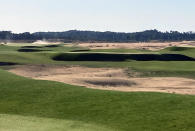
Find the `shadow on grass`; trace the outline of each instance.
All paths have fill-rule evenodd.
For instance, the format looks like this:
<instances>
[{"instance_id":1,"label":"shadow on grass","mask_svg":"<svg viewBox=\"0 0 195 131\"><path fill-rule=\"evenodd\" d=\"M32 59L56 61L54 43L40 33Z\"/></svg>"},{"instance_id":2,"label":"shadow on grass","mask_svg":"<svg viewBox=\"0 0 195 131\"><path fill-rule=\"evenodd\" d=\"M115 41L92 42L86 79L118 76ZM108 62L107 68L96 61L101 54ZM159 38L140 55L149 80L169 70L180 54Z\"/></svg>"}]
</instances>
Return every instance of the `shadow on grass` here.
<instances>
[{"instance_id":1,"label":"shadow on grass","mask_svg":"<svg viewBox=\"0 0 195 131\"><path fill-rule=\"evenodd\" d=\"M60 45L47 45L43 47L53 48L56 47L60 47Z\"/></svg>"},{"instance_id":2,"label":"shadow on grass","mask_svg":"<svg viewBox=\"0 0 195 131\"><path fill-rule=\"evenodd\" d=\"M7 62L0 62L0 66L6 66L17 65L17 63Z\"/></svg>"},{"instance_id":3,"label":"shadow on grass","mask_svg":"<svg viewBox=\"0 0 195 131\"><path fill-rule=\"evenodd\" d=\"M48 51L52 51L50 50L46 50L34 49L27 49L23 48L25 49L18 49L18 52L37 52Z\"/></svg>"},{"instance_id":4,"label":"shadow on grass","mask_svg":"<svg viewBox=\"0 0 195 131\"><path fill-rule=\"evenodd\" d=\"M145 61L195 61L195 59L184 55L178 54L115 54L91 53L64 53L57 55L52 58L53 60L60 61L124 61L128 60Z\"/></svg>"},{"instance_id":5,"label":"shadow on grass","mask_svg":"<svg viewBox=\"0 0 195 131\"><path fill-rule=\"evenodd\" d=\"M70 52L86 52L91 50L88 49L82 49L84 50L80 49L82 50L73 50Z\"/></svg>"},{"instance_id":6,"label":"shadow on grass","mask_svg":"<svg viewBox=\"0 0 195 131\"><path fill-rule=\"evenodd\" d=\"M20 47L23 48L44 48L40 46L22 46L24 47Z\"/></svg>"}]
</instances>

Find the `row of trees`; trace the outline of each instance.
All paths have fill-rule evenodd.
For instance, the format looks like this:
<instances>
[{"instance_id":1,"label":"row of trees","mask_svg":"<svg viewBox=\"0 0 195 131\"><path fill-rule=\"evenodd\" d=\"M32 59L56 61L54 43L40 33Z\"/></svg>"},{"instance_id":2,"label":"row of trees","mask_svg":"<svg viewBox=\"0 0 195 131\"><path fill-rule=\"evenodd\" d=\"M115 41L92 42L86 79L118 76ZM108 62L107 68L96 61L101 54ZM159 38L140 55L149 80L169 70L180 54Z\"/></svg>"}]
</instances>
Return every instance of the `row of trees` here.
<instances>
[{"instance_id":1,"label":"row of trees","mask_svg":"<svg viewBox=\"0 0 195 131\"><path fill-rule=\"evenodd\" d=\"M191 40L195 40L195 33L191 32L186 32L182 33L175 31L165 32L161 32L157 30L147 30L142 32L128 33L107 32L105 32L85 31L70 30L72 31L60 32L42 32L30 33L28 32L17 34L10 31L0 31L0 40L31 40L33 41L46 39L47 40L58 40L66 42L82 41L84 42L88 41L93 42L144 42L157 40L158 41L172 41Z\"/></svg>"}]
</instances>

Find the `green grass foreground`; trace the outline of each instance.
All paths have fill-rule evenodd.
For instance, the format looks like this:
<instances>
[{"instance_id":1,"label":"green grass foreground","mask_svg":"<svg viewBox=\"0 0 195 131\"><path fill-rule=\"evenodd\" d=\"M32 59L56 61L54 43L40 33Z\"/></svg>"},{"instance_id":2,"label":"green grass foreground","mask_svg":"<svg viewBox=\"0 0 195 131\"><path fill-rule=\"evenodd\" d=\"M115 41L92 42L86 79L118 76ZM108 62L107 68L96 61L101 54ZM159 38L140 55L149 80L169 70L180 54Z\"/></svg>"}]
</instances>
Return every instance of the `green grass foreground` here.
<instances>
[{"instance_id":1,"label":"green grass foreground","mask_svg":"<svg viewBox=\"0 0 195 131\"><path fill-rule=\"evenodd\" d=\"M28 116L12 115L0 114L0 130L3 131L112 131L112 130L103 126L93 124L85 123L77 121L66 120L60 119L48 118L32 117Z\"/></svg>"},{"instance_id":2,"label":"green grass foreground","mask_svg":"<svg viewBox=\"0 0 195 131\"><path fill-rule=\"evenodd\" d=\"M0 131L69 131L195 131L195 96L160 93L130 93L110 91L105 91L89 89L82 87L74 86L56 82L34 80L20 77L3 70L0 70ZM0 45L0 62L11 62L21 64L38 64L61 65L65 66L74 65L78 65L92 67L113 67L128 68L130 72L133 71L141 73L144 76L174 76L195 78L195 61L138 61L134 60L120 61L56 61L51 58L63 53L69 53L69 57L73 57L75 54L84 53L92 53L103 52L113 54L119 53L160 54L179 54L194 58L195 58L195 48L173 47L158 51L135 50L127 49L89 50L77 47L66 47L62 45L56 46L51 46L29 47L29 44L22 44L18 46L10 46ZM5 69L10 67L1 67Z\"/></svg>"},{"instance_id":3,"label":"green grass foreground","mask_svg":"<svg viewBox=\"0 0 195 131\"><path fill-rule=\"evenodd\" d=\"M83 131L102 131L106 130L111 131L179 131L195 131L195 96L167 94L165 93L129 93L88 89L83 87L73 86L55 82L32 80L17 76L2 70L0 70L0 115L0 130L5 131L17 130L20 131L28 131L35 130L39 131L52 129L54 131L68 130Z\"/></svg>"}]
</instances>

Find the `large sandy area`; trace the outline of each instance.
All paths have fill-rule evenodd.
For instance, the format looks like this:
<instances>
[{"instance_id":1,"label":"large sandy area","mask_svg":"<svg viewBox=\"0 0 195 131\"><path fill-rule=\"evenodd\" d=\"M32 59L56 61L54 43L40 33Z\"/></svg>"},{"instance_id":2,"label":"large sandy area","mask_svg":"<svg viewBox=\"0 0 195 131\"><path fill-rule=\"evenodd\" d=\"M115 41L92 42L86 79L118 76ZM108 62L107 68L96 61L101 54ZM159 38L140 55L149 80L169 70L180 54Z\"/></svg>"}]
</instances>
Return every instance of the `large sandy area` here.
<instances>
[{"instance_id":1,"label":"large sandy area","mask_svg":"<svg viewBox=\"0 0 195 131\"><path fill-rule=\"evenodd\" d=\"M195 42L193 41L184 41L180 42L152 42L144 43L146 42L134 43L81 43L75 44L78 46L91 49L120 49L118 48L123 49L141 49L154 50L158 50L163 49L169 47L175 46L182 47L195 47Z\"/></svg>"},{"instance_id":2,"label":"large sandy area","mask_svg":"<svg viewBox=\"0 0 195 131\"><path fill-rule=\"evenodd\" d=\"M18 65L8 71L21 76L22 76L34 79L43 80L47 80L61 82L68 84L82 86L89 88L105 90L111 90L129 92L138 92L136 91L145 92L163 92L167 93L186 94L195 94L195 80L191 79L184 78L170 77L149 77L145 78L129 77L126 72L126 69L114 68L92 68L76 66L67 67L63 66L59 66L37 65Z\"/></svg>"}]
</instances>

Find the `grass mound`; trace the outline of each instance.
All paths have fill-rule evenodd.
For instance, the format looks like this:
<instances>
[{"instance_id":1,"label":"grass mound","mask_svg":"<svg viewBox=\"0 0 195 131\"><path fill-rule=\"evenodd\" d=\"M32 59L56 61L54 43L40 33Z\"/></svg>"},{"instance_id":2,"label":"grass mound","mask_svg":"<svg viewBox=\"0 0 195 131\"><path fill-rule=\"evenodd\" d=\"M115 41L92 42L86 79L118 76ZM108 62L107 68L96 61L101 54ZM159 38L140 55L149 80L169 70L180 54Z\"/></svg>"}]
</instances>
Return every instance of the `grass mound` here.
<instances>
[{"instance_id":1,"label":"grass mound","mask_svg":"<svg viewBox=\"0 0 195 131\"><path fill-rule=\"evenodd\" d=\"M124 61L128 60L145 61L194 61L195 59L184 55L178 54L115 54L91 53L79 53L75 54L67 53L62 53L64 54L60 54L53 57L53 60L60 61Z\"/></svg>"},{"instance_id":2,"label":"grass mound","mask_svg":"<svg viewBox=\"0 0 195 131\"><path fill-rule=\"evenodd\" d=\"M190 50L192 48L186 47L169 47L168 50L171 51L183 51Z\"/></svg>"}]
</instances>

